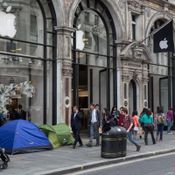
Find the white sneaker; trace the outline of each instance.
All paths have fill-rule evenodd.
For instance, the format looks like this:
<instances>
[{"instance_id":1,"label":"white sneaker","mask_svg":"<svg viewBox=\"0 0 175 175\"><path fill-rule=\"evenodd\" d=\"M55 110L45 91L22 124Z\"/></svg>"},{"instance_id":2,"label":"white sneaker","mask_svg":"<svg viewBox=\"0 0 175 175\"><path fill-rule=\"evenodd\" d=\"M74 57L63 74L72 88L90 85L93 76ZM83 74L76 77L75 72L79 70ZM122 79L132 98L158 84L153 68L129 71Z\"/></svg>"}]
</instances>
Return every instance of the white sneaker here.
<instances>
[{"instance_id":1,"label":"white sneaker","mask_svg":"<svg viewBox=\"0 0 175 175\"><path fill-rule=\"evenodd\" d=\"M168 134L170 135L174 133L170 132Z\"/></svg>"}]
</instances>

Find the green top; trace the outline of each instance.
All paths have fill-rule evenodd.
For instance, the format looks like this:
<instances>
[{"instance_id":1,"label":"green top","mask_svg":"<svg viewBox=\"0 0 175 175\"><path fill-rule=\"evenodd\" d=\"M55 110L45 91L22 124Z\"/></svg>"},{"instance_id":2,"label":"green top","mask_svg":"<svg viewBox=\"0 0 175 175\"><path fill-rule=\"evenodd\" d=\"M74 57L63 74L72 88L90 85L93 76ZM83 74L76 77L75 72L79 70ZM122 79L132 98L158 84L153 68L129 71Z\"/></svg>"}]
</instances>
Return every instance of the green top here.
<instances>
[{"instance_id":1,"label":"green top","mask_svg":"<svg viewBox=\"0 0 175 175\"><path fill-rule=\"evenodd\" d=\"M149 124L153 124L154 123L153 119L153 115L148 116L147 114L143 114L143 115L139 120L140 123Z\"/></svg>"}]
</instances>

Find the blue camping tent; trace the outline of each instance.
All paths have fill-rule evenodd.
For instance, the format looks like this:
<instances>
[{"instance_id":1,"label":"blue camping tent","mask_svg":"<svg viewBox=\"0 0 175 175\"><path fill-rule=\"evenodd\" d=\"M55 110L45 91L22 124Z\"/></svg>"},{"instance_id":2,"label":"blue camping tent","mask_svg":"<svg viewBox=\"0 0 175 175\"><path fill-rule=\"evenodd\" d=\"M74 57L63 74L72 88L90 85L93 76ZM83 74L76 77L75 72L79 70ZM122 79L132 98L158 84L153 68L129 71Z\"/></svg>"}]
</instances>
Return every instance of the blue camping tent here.
<instances>
[{"instance_id":1,"label":"blue camping tent","mask_svg":"<svg viewBox=\"0 0 175 175\"><path fill-rule=\"evenodd\" d=\"M1 127L0 128L0 147L5 148L7 153L12 154L25 152L38 151L42 149L52 149L51 143L50 143L48 139L42 131L35 125L31 122L24 120L12 120L14 121L10 121Z\"/></svg>"}]
</instances>

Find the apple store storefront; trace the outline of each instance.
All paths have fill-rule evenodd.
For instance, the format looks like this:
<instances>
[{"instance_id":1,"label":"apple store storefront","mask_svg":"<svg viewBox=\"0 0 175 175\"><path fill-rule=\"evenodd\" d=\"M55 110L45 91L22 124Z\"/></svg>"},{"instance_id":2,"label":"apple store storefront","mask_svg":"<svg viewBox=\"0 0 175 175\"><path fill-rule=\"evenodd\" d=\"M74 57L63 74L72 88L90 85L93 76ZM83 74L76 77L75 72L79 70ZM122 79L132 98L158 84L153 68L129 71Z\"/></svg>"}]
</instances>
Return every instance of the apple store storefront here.
<instances>
[{"instance_id":1,"label":"apple store storefront","mask_svg":"<svg viewBox=\"0 0 175 175\"><path fill-rule=\"evenodd\" d=\"M55 22L52 4L47 3L47 0L26 0L17 1L19 0L7 1L5 0L0 2L0 68L0 94L1 92L0 106L3 110L5 104L11 104L13 108L17 108L18 104L22 104L24 110L27 111L27 116L33 121L39 124L44 123L54 123L56 119L52 118L55 114L55 103L53 98L56 92L54 82L53 80L56 72L54 65L56 56L55 57L56 50L55 52L56 41L54 41L54 32L53 27ZM33 89L25 87L21 90L21 84L27 84L33 87ZM15 86L12 90L11 86Z\"/></svg>"},{"instance_id":2,"label":"apple store storefront","mask_svg":"<svg viewBox=\"0 0 175 175\"><path fill-rule=\"evenodd\" d=\"M38 124L48 123L57 124L59 116L63 115L63 119L68 123L71 112L71 105L77 105L86 111L90 103L97 103L105 107L111 108L112 105L116 104L116 94L112 94L116 89L115 78L116 80L116 66L114 42L116 38L113 20L108 10L101 1L88 1L82 0L79 4L74 14L74 19L72 29L70 33L70 43L67 44L73 48L70 51L71 74L66 78L70 83L65 86L64 81L61 89L58 78L64 80L63 75L58 70L59 44L57 46L57 37L59 42L58 31L54 28L58 26L55 12L55 8L51 1L45 0L16 0L10 1L4 0L0 2L0 62L0 91L1 95L0 104L1 112L5 105L10 103L15 109L20 103L27 112L29 119ZM94 4L92 8L88 8L89 3ZM58 100L59 94L61 97L62 101ZM64 96L64 91L68 94ZM65 103L65 97L67 100Z\"/></svg>"},{"instance_id":3,"label":"apple store storefront","mask_svg":"<svg viewBox=\"0 0 175 175\"><path fill-rule=\"evenodd\" d=\"M88 5L87 1L82 1L79 5L75 13L74 26L77 29L74 35L73 56L73 80L72 84L73 90L73 104L81 107L86 115L90 103L94 103L107 108L110 109L112 105L116 103L116 94L112 94L116 91L116 86L115 82L116 78L115 65L116 67L115 53L114 40L116 39L113 21L107 8L99 1L99 4L96 3L95 9L88 9ZM88 10L82 10L86 8ZM93 4L90 5L93 7Z\"/></svg>"},{"instance_id":4,"label":"apple store storefront","mask_svg":"<svg viewBox=\"0 0 175 175\"><path fill-rule=\"evenodd\" d=\"M117 38L113 19L109 10L102 0L86 0L64 1L64 6L60 6L63 1L56 0L54 1L48 0L2 0L0 3L0 63L0 112L4 111L7 103L16 109L20 103L27 112L27 117L37 124L55 124L61 122L65 122L69 125L73 105L79 106L84 114L84 126L86 125L87 115L89 104L94 103L106 108L110 109L117 104L117 99L123 98L127 94L127 90L124 84L129 83L122 78L122 72L120 81L117 80L116 44L115 42ZM167 77L167 68L163 71L166 73L159 76L155 76L156 72L150 70L155 70L155 64L150 66L148 92L148 103L153 110L162 98L161 106L168 106L168 100L162 100L168 96ZM155 82L160 82L160 88L161 93L156 95L158 91L154 86ZM140 104L142 109L142 99L136 104L136 110ZM119 105L126 105L122 101L118 100ZM116 96L120 89L119 97ZM146 90L143 92L147 92L146 86L144 86ZM126 63L121 60L122 64Z\"/></svg>"}]
</instances>

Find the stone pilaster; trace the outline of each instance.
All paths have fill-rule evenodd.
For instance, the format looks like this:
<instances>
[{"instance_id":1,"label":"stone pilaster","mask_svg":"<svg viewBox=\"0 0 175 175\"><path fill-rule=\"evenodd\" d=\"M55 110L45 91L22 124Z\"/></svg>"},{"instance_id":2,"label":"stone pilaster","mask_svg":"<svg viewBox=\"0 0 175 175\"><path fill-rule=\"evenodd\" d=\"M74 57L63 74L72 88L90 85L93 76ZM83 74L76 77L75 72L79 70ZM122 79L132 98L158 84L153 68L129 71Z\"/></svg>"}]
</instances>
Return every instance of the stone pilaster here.
<instances>
[{"instance_id":1,"label":"stone pilaster","mask_svg":"<svg viewBox=\"0 0 175 175\"><path fill-rule=\"evenodd\" d=\"M58 51L57 56L58 54L57 69L58 67L57 76L57 85L58 93L57 91L58 97L57 96L58 102L58 108L57 113L58 111L57 117L58 115L57 120L59 122L64 122L69 125L70 124L70 120L72 103L72 56L71 51L72 53L71 39L71 35L74 31L74 29L73 28L65 27L64 26L62 27L55 28L57 31L58 47Z\"/></svg>"}]
</instances>

